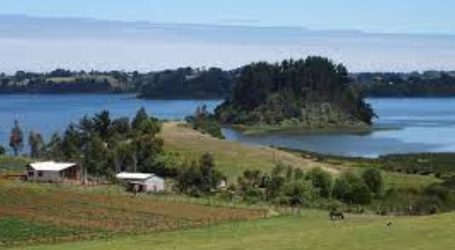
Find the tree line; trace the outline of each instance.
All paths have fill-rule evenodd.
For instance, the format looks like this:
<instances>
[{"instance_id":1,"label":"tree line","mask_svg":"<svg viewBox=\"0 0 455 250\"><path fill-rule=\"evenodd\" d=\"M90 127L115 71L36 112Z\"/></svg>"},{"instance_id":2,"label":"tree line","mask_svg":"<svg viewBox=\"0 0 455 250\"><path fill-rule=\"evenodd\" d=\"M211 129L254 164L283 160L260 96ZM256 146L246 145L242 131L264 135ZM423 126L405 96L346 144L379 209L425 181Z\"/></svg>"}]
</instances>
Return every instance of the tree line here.
<instances>
[{"instance_id":1,"label":"tree line","mask_svg":"<svg viewBox=\"0 0 455 250\"><path fill-rule=\"evenodd\" d=\"M348 73L343 65L335 65L324 58L316 57L310 57L304 60L286 60L281 63L271 64L264 62L253 63L233 70L225 70L218 68L200 68L184 67L159 71L146 72L104 71L73 71L65 69L58 69L45 73L18 71L13 75L0 74L0 93L15 93L19 92L34 93L103 93L122 92L135 93L141 98L158 99L223 98L231 96L239 104L245 105L248 98L252 98L248 105L258 106L258 102L263 103L265 98L269 102L278 102L282 99L290 98L293 103L297 97L289 94L295 92L297 96L309 97L327 101L327 96L331 101L335 95L340 99L347 98L353 98L349 92L353 90L343 91L345 85L354 85L357 92L365 96L391 97L436 96L455 96L455 72L434 71L403 73ZM254 93L242 93L243 99L239 99L238 92L246 92L246 85L258 85L262 85L263 89ZM285 114L297 112L295 105L290 105L273 111L279 111ZM277 91L277 85L288 92L279 95L269 96L271 91ZM360 103L358 112L367 111ZM364 113L361 120L368 121L368 115ZM349 103L356 100L346 100L341 103ZM234 85L243 85L235 89ZM324 90L324 87L335 89Z\"/></svg>"},{"instance_id":2,"label":"tree line","mask_svg":"<svg viewBox=\"0 0 455 250\"><path fill-rule=\"evenodd\" d=\"M374 97L446 97L455 96L455 73L451 72L429 72L419 73L415 72L406 74L402 73L364 73L356 74L354 77L355 84L358 89L367 96Z\"/></svg>"},{"instance_id":3,"label":"tree line","mask_svg":"<svg viewBox=\"0 0 455 250\"><path fill-rule=\"evenodd\" d=\"M231 91L233 80L233 75L232 71L227 71L217 68L196 68L186 67L173 70L166 70L153 72L141 73L137 71L130 72L118 71L108 71L106 72L94 71L87 72L83 71L73 71L62 69L57 69L47 73L39 73L19 71L12 75L0 74L0 93L82 93L106 93L121 92L136 93L139 98L158 99L179 99L202 98L206 99L223 98Z\"/></svg>"},{"instance_id":4,"label":"tree line","mask_svg":"<svg viewBox=\"0 0 455 250\"><path fill-rule=\"evenodd\" d=\"M331 174L319 168L315 168L305 172L298 168L279 164L269 173L264 173L258 170L246 170L236 183L227 188L232 192L230 199L232 199L237 195L247 202L253 203L266 202L280 205L293 206L305 206L309 207L321 202L339 201L348 204L355 204L366 205L371 203L372 199L381 195L383 191L383 179L380 171L373 168L366 170L360 175L352 171L345 172L335 179Z\"/></svg>"},{"instance_id":5,"label":"tree line","mask_svg":"<svg viewBox=\"0 0 455 250\"><path fill-rule=\"evenodd\" d=\"M200 98L206 99L209 98L224 98L231 90L233 82L233 74L229 71L225 71L218 68L200 69L196 69L189 67L184 68L179 68L175 70L167 70L155 73L139 74L134 74L132 81L137 88L139 97L151 99L162 98L166 99L171 98L183 99Z\"/></svg>"},{"instance_id":6,"label":"tree line","mask_svg":"<svg viewBox=\"0 0 455 250\"><path fill-rule=\"evenodd\" d=\"M37 159L46 159L60 161L71 161L79 163L90 175L103 176L110 176L121 171L142 172L150 172L163 175L172 175L172 170L168 170L160 158L163 154L163 140L155 136L161 131L161 124L159 120L148 115L144 108L141 108L132 120L126 117L113 119L108 111L103 111L92 116L84 116L77 124L71 123L62 134L55 133L46 144L42 135L36 131L31 131L28 137L30 157ZM11 131L9 144L16 156L23 150L26 139L17 121Z\"/></svg>"},{"instance_id":7,"label":"tree line","mask_svg":"<svg viewBox=\"0 0 455 250\"><path fill-rule=\"evenodd\" d=\"M29 156L34 159L41 160L68 161L75 162L82 166L87 177L112 179L115 174L123 171L134 172L152 173L162 177L174 178L177 182L176 186L179 192L195 195L204 195L216 190L220 182L225 179L224 175L216 169L215 161L210 154L203 154L199 161L194 160L179 162L173 154L165 152L163 148L164 141L156 135L161 131L162 124L158 119L148 115L144 108L140 108L132 120L127 117L113 119L108 111L102 111L92 116L85 116L75 124L71 123L62 134L55 133L46 144L40 132L31 131L26 139L18 121L14 121L14 126L11 130L9 144L15 156L19 156L24 149L27 140L29 148ZM0 155L5 153L5 149L0 146Z\"/></svg>"}]
</instances>

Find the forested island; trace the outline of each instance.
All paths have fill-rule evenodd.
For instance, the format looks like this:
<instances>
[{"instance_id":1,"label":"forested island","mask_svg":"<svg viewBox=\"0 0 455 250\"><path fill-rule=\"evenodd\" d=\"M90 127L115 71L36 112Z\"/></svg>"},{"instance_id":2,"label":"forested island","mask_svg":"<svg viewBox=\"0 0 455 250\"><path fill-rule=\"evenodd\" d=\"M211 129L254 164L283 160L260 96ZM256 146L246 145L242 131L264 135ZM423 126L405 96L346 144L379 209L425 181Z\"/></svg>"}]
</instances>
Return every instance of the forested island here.
<instances>
[{"instance_id":1,"label":"forested island","mask_svg":"<svg viewBox=\"0 0 455 250\"><path fill-rule=\"evenodd\" d=\"M280 63L272 64L265 62L253 63L240 69L232 94L225 102L216 109L216 116L220 122L227 124L254 127L290 128L338 128L367 127L371 125L374 112L352 85L347 69L341 64L336 65L327 58L317 57L309 57L303 60L286 60Z\"/></svg>"}]
</instances>

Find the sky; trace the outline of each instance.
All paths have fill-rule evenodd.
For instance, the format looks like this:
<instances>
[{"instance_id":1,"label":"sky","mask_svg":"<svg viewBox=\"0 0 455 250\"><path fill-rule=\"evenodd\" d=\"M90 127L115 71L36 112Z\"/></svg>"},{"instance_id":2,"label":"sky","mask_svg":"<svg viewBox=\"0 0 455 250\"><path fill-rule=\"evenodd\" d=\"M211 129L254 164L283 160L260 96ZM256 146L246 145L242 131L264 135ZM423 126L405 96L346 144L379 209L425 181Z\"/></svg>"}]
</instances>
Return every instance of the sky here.
<instances>
[{"instance_id":1,"label":"sky","mask_svg":"<svg viewBox=\"0 0 455 250\"><path fill-rule=\"evenodd\" d=\"M19 70L42 72L60 68L76 70L128 70L151 71L185 66L235 68L254 61L264 60L274 62L290 58L296 59L316 55L331 58L334 62L345 64L350 71L396 71L455 70L455 0L279 0L97 0L0 0L0 72L12 73Z\"/></svg>"},{"instance_id":2,"label":"sky","mask_svg":"<svg viewBox=\"0 0 455 250\"><path fill-rule=\"evenodd\" d=\"M161 23L183 23L245 25L262 26L297 26L312 29L337 30L357 30L378 33L448 34L455 34L455 18L452 14L455 10L455 0L316 0L311 1L301 0L159 0L75 0L71 1L53 0L1 0L0 14L22 14L31 16L52 17L77 17L129 21L136 21L140 20Z\"/></svg>"}]
</instances>

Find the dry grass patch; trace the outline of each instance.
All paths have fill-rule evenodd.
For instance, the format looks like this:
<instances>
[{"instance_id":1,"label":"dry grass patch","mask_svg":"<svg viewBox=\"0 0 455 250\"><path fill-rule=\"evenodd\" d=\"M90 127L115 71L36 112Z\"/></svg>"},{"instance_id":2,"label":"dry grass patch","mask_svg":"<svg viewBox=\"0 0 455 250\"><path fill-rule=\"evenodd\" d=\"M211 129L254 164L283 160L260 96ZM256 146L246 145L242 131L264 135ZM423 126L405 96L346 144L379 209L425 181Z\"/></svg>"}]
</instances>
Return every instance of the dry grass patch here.
<instances>
[{"instance_id":1,"label":"dry grass patch","mask_svg":"<svg viewBox=\"0 0 455 250\"><path fill-rule=\"evenodd\" d=\"M165 141L165 149L170 151L179 153L182 157L182 160L190 160L197 159L203 154L207 152L213 154L221 171L228 176L231 180L241 175L246 169L255 170L269 171L278 163L290 165L304 169L308 169L316 167L320 167L332 173L337 173L338 171L334 166L324 163L316 162L310 159L305 159L295 154L268 147L260 146L246 145L236 142L218 139L201 133L185 126L183 123L173 122L164 123L162 131L160 135Z\"/></svg>"}]
</instances>

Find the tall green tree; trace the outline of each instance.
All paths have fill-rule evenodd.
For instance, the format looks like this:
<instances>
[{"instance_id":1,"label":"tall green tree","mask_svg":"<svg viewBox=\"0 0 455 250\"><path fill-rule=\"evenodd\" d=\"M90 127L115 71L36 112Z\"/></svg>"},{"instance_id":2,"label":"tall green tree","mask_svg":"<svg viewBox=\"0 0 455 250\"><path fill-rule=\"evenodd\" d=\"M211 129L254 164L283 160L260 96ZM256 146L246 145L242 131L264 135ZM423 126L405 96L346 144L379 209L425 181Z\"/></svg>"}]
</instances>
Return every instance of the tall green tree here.
<instances>
[{"instance_id":1,"label":"tall green tree","mask_svg":"<svg viewBox=\"0 0 455 250\"><path fill-rule=\"evenodd\" d=\"M131 172L137 172L137 159L135 153L135 149L133 145L129 143L121 143L115 148L116 164L116 172L126 171Z\"/></svg>"},{"instance_id":2,"label":"tall green tree","mask_svg":"<svg viewBox=\"0 0 455 250\"><path fill-rule=\"evenodd\" d=\"M19 125L19 121L15 120L13 129L11 130L10 139L9 145L13 150L15 156L17 156L23 148L24 142L23 134L22 130Z\"/></svg>"},{"instance_id":3,"label":"tall green tree","mask_svg":"<svg viewBox=\"0 0 455 250\"><path fill-rule=\"evenodd\" d=\"M191 163L186 165L180 173L177 178L177 186L181 192L187 193L191 195L198 196L208 194L213 190L217 189L218 185L223 177L221 173L216 169L215 163L213 157L209 154L205 154L200 158L199 162L193 161Z\"/></svg>"},{"instance_id":4,"label":"tall green tree","mask_svg":"<svg viewBox=\"0 0 455 250\"><path fill-rule=\"evenodd\" d=\"M83 150L83 165L88 173L93 174L97 176L104 176L107 172L107 168L111 166L106 165L107 162L108 150L107 146L100 136L96 135L92 136L90 140Z\"/></svg>"},{"instance_id":5,"label":"tall green tree","mask_svg":"<svg viewBox=\"0 0 455 250\"><path fill-rule=\"evenodd\" d=\"M265 189L266 195L266 199L270 201L274 199L280 195L283 187L286 182L285 169L284 165L278 164L272 170L272 171L271 175L266 186L266 191Z\"/></svg>"},{"instance_id":6,"label":"tall green tree","mask_svg":"<svg viewBox=\"0 0 455 250\"><path fill-rule=\"evenodd\" d=\"M141 107L137 112L131 124L133 129L139 129L142 123L147 120L149 119L149 117L144 107Z\"/></svg>"},{"instance_id":7,"label":"tall green tree","mask_svg":"<svg viewBox=\"0 0 455 250\"><path fill-rule=\"evenodd\" d=\"M104 110L104 111L94 115L93 122L94 128L95 130L103 140L107 140L110 135L111 124L111 120L109 111Z\"/></svg>"},{"instance_id":8,"label":"tall green tree","mask_svg":"<svg viewBox=\"0 0 455 250\"><path fill-rule=\"evenodd\" d=\"M63 134L63 138L61 143L62 147L61 150L65 160L76 161L80 160L81 156L81 148L83 148L88 142L90 137L86 136L83 136L83 134L79 132L77 128L74 124L70 124Z\"/></svg>"},{"instance_id":9,"label":"tall green tree","mask_svg":"<svg viewBox=\"0 0 455 250\"><path fill-rule=\"evenodd\" d=\"M42 157L43 153L44 153L45 143L43 138L41 134L33 131L31 131L29 135L28 142L28 143L30 147L30 156L33 158L38 158Z\"/></svg>"},{"instance_id":10,"label":"tall green tree","mask_svg":"<svg viewBox=\"0 0 455 250\"><path fill-rule=\"evenodd\" d=\"M51 137L50 142L46 145L45 149L45 153L46 157L51 158L55 160L66 160L66 158L62 149L64 149L61 136L57 133L54 133Z\"/></svg>"},{"instance_id":11,"label":"tall green tree","mask_svg":"<svg viewBox=\"0 0 455 250\"><path fill-rule=\"evenodd\" d=\"M201 157L200 162L200 170L203 177L202 179L201 188L203 191L208 192L212 190L216 190L218 186L218 185L222 179L222 176L220 172L216 170L215 165L214 159L212 155L208 153L206 153Z\"/></svg>"},{"instance_id":12,"label":"tall green tree","mask_svg":"<svg viewBox=\"0 0 455 250\"><path fill-rule=\"evenodd\" d=\"M163 140L154 136L152 134L140 137L134 141L135 143L135 157L137 161L138 169L139 171L152 173L159 174L158 172L160 167L158 161L158 156L162 154L163 150L162 148L164 144Z\"/></svg>"}]
</instances>

